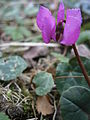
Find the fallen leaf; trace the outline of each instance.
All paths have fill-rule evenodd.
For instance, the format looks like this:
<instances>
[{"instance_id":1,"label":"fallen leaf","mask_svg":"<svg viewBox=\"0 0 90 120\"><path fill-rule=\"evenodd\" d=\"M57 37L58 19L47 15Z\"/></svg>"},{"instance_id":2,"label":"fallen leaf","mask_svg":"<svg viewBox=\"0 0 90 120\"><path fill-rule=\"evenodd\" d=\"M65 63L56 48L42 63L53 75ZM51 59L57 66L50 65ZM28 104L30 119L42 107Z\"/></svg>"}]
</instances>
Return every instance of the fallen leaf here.
<instances>
[{"instance_id":1,"label":"fallen leaf","mask_svg":"<svg viewBox=\"0 0 90 120\"><path fill-rule=\"evenodd\" d=\"M36 108L38 112L38 113L42 113L42 115L48 115L53 113L54 111L54 107L50 104L49 99L49 97L47 96L41 96L37 98L36 104Z\"/></svg>"},{"instance_id":2,"label":"fallen leaf","mask_svg":"<svg viewBox=\"0 0 90 120\"><path fill-rule=\"evenodd\" d=\"M48 53L48 49L45 47L33 47L31 48L27 51L24 53L24 58L29 59L33 59L40 56L46 56Z\"/></svg>"},{"instance_id":3,"label":"fallen leaf","mask_svg":"<svg viewBox=\"0 0 90 120\"><path fill-rule=\"evenodd\" d=\"M29 64L29 66L34 66L36 63L37 62L33 59L45 56L48 54L48 48L44 47L31 47L29 50L25 51L23 56L25 59Z\"/></svg>"}]
</instances>

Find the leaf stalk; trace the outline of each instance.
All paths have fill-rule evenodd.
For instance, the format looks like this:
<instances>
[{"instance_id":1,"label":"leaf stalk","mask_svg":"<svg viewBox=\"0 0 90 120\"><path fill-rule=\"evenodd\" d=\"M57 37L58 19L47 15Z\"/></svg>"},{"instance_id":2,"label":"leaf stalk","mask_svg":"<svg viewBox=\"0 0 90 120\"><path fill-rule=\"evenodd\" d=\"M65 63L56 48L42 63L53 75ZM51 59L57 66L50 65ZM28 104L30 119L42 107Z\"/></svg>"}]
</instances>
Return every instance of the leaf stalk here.
<instances>
[{"instance_id":1,"label":"leaf stalk","mask_svg":"<svg viewBox=\"0 0 90 120\"><path fill-rule=\"evenodd\" d=\"M78 62L84 76L86 81L87 81L87 82L90 88L90 79L84 66L81 60L76 47L74 43L72 46L72 47L76 56Z\"/></svg>"}]
</instances>

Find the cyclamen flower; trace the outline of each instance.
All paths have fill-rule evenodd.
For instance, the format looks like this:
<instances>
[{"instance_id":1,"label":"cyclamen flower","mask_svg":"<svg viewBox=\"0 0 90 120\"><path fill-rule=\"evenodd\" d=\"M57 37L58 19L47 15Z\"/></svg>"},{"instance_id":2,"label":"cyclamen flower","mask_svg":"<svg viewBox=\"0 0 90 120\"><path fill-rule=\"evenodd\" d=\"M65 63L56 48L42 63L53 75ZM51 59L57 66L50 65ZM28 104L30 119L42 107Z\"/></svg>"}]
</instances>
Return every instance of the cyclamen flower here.
<instances>
[{"instance_id":1,"label":"cyclamen flower","mask_svg":"<svg viewBox=\"0 0 90 120\"><path fill-rule=\"evenodd\" d=\"M45 43L49 43L52 38L55 41L57 41L62 44L65 45L69 46L70 45L75 44L76 40L77 41L80 34L80 30L82 21L81 13L79 8L77 9L67 9L66 16L66 20L64 20L65 12L64 5L62 1L61 1L57 15L57 26L56 23L55 19L52 15L49 9L43 6L40 6L40 9L37 15L37 24L40 29L41 30L43 39Z\"/></svg>"}]
</instances>

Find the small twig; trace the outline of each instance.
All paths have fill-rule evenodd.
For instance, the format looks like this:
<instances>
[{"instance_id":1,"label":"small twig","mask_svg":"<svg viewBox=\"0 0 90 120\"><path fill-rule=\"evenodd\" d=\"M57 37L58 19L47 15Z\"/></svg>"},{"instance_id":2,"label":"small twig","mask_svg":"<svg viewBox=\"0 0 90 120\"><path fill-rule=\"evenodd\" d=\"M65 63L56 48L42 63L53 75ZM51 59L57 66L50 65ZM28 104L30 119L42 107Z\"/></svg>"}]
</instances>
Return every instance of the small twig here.
<instances>
[{"instance_id":1,"label":"small twig","mask_svg":"<svg viewBox=\"0 0 90 120\"><path fill-rule=\"evenodd\" d=\"M11 81L6 87L5 85L5 89L9 89L10 87L14 82L15 81Z\"/></svg>"},{"instance_id":2,"label":"small twig","mask_svg":"<svg viewBox=\"0 0 90 120\"><path fill-rule=\"evenodd\" d=\"M53 120L55 120L56 115L57 111L56 102L54 99L54 105L55 111L53 116Z\"/></svg>"},{"instance_id":3,"label":"small twig","mask_svg":"<svg viewBox=\"0 0 90 120\"><path fill-rule=\"evenodd\" d=\"M22 102L21 100L17 105L18 106L20 106L20 104L23 104L21 103L29 99L29 96L28 96L26 97L23 99L22 98Z\"/></svg>"},{"instance_id":4,"label":"small twig","mask_svg":"<svg viewBox=\"0 0 90 120\"><path fill-rule=\"evenodd\" d=\"M8 101L8 97L4 94L3 93L3 97Z\"/></svg>"},{"instance_id":5,"label":"small twig","mask_svg":"<svg viewBox=\"0 0 90 120\"><path fill-rule=\"evenodd\" d=\"M34 113L35 119L36 120L37 120L36 112L34 106L35 108L34 101L32 101L32 108Z\"/></svg>"},{"instance_id":6,"label":"small twig","mask_svg":"<svg viewBox=\"0 0 90 120\"><path fill-rule=\"evenodd\" d=\"M30 84L31 83L30 78L31 77L26 76L28 75L22 74L18 77L25 82L26 82Z\"/></svg>"},{"instance_id":7,"label":"small twig","mask_svg":"<svg viewBox=\"0 0 90 120\"><path fill-rule=\"evenodd\" d=\"M4 47L2 48L0 48L1 51L3 51L3 53L16 53L20 52L18 53L26 51L30 48L28 47L15 47L17 48L13 47L15 48L10 47L12 48Z\"/></svg>"},{"instance_id":8,"label":"small twig","mask_svg":"<svg viewBox=\"0 0 90 120\"><path fill-rule=\"evenodd\" d=\"M30 119L26 119L29 120L38 120L38 118L32 118Z\"/></svg>"},{"instance_id":9,"label":"small twig","mask_svg":"<svg viewBox=\"0 0 90 120\"><path fill-rule=\"evenodd\" d=\"M19 92L20 93L21 93L21 89L15 81L14 83L17 88Z\"/></svg>"},{"instance_id":10,"label":"small twig","mask_svg":"<svg viewBox=\"0 0 90 120\"><path fill-rule=\"evenodd\" d=\"M48 63L48 67L44 70L47 71L48 71L49 68L54 65L57 61L55 58L51 63Z\"/></svg>"},{"instance_id":11,"label":"small twig","mask_svg":"<svg viewBox=\"0 0 90 120\"><path fill-rule=\"evenodd\" d=\"M12 99L11 99L13 103L13 104L17 105L21 99L20 97L16 96L13 94L12 95ZM13 100L17 99L16 100L16 101Z\"/></svg>"},{"instance_id":12,"label":"small twig","mask_svg":"<svg viewBox=\"0 0 90 120\"><path fill-rule=\"evenodd\" d=\"M11 46L15 47L20 46L18 47L22 46L26 46L25 47L29 46L30 47L34 47L36 46L39 47L37 46L41 47L39 46L45 47L43 46L48 47L60 47L60 45L55 43L51 43L47 44L43 43L39 43L25 42L9 42L11 43L6 43L0 44L0 47L7 47Z\"/></svg>"}]
</instances>

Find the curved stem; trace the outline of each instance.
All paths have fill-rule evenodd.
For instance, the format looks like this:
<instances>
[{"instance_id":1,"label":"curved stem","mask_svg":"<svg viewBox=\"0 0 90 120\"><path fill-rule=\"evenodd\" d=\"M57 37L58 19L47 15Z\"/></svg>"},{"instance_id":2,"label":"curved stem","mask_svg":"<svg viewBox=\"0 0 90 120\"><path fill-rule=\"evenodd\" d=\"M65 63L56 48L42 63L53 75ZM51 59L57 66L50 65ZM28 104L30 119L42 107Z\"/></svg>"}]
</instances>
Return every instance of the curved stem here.
<instances>
[{"instance_id":1,"label":"curved stem","mask_svg":"<svg viewBox=\"0 0 90 120\"><path fill-rule=\"evenodd\" d=\"M76 47L75 44L73 45L72 46L77 59L80 66L83 74L89 86L90 86L90 80L87 73L85 68L81 60Z\"/></svg>"}]
</instances>

